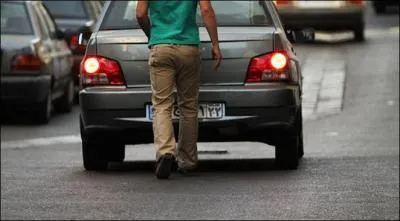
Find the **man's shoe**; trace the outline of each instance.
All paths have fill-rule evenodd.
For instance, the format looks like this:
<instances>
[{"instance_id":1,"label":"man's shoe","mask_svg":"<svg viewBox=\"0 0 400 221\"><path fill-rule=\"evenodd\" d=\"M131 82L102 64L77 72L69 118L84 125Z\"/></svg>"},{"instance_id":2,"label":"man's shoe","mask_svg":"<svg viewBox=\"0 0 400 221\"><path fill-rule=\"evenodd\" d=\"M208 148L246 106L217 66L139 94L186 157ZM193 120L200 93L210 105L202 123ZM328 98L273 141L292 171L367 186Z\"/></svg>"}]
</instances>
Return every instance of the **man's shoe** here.
<instances>
[{"instance_id":1,"label":"man's shoe","mask_svg":"<svg viewBox=\"0 0 400 221\"><path fill-rule=\"evenodd\" d=\"M168 179L171 173L171 171L173 164L175 161L175 157L171 154L168 154L161 156L157 162L156 167L155 173L157 178L160 179Z\"/></svg>"}]
</instances>

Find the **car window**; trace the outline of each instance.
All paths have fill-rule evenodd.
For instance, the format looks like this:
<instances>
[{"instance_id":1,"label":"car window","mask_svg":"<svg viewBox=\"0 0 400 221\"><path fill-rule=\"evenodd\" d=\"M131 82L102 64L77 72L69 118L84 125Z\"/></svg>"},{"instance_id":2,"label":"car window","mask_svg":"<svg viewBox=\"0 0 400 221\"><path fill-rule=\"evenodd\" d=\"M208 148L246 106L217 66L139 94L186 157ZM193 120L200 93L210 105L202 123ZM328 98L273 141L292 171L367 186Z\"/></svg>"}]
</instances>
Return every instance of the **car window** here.
<instances>
[{"instance_id":1,"label":"car window","mask_svg":"<svg viewBox=\"0 0 400 221\"><path fill-rule=\"evenodd\" d=\"M117 1L115 2L111 2L110 6L109 6L104 19L103 20L100 29L102 30L125 29L132 29L139 28L139 26L136 20L136 15L135 11L136 7L136 1Z\"/></svg>"},{"instance_id":2,"label":"car window","mask_svg":"<svg viewBox=\"0 0 400 221\"><path fill-rule=\"evenodd\" d=\"M218 26L272 26L273 22L271 21L270 16L265 10L262 4L266 4L262 1L213 1L212 4L217 16ZM135 12L137 1L112 1L110 6L108 7L107 12L100 27L100 30L129 29L139 28L136 18ZM198 25L203 27L202 19L198 10L197 17Z\"/></svg>"},{"instance_id":3,"label":"car window","mask_svg":"<svg viewBox=\"0 0 400 221\"><path fill-rule=\"evenodd\" d=\"M29 15L25 4L23 3L1 2L1 34L17 34L30 35L34 34L32 25L31 20Z\"/></svg>"},{"instance_id":4,"label":"car window","mask_svg":"<svg viewBox=\"0 0 400 221\"><path fill-rule=\"evenodd\" d=\"M54 23L52 18L49 15L47 11L42 4L38 4L38 8L43 16L44 20L45 23L49 31L50 36L54 36L56 32L56 27Z\"/></svg>"},{"instance_id":5,"label":"car window","mask_svg":"<svg viewBox=\"0 0 400 221\"><path fill-rule=\"evenodd\" d=\"M262 4L265 4L261 1L257 1L252 0L248 1L211 1L216 14L216 18L219 26L270 26L273 24L270 18L270 16L265 9ZM197 15L197 20L199 25L203 26L203 22L201 18L199 9Z\"/></svg>"},{"instance_id":6,"label":"car window","mask_svg":"<svg viewBox=\"0 0 400 221\"><path fill-rule=\"evenodd\" d=\"M69 0L71 1L61 1L45 0L47 1L43 1L43 2L50 12L54 18L76 18L85 19L89 17L83 1Z\"/></svg>"}]
</instances>

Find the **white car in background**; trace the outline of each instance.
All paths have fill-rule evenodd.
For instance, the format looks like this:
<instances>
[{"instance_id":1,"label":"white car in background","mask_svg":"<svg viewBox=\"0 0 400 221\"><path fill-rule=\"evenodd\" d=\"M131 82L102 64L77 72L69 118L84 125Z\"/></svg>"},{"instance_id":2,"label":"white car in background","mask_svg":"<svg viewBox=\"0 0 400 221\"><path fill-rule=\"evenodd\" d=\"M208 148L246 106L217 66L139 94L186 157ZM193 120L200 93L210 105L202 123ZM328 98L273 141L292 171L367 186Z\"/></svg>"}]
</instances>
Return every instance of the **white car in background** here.
<instances>
[{"instance_id":1,"label":"white car in background","mask_svg":"<svg viewBox=\"0 0 400 221\"><path fill-rule=\"evenodd\" d=\"M275 0L274 2L277 8L284 26L290 29L299 29L312 28L315 30L321 30L325 31L332 30L350 30L354 32L354 39L357 41L362 41L365 39L364 34L365 23L364 21L365 1L361 0L333 1L309 1L287 0Z\"/></svg>"}]
</instances>

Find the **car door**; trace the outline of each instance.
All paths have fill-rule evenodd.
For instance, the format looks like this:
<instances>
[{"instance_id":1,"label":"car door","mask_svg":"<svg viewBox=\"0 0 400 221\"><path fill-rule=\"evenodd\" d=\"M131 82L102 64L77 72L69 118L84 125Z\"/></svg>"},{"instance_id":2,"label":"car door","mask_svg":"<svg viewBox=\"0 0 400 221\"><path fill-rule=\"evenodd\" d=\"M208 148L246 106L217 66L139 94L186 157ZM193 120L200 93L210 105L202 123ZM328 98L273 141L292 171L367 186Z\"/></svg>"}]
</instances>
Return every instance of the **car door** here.
<instances>
[{"instance_id":1,"label":"car door","mask_svg":"<svg viewBox=\"0 0 400 221\"><path fill-rule=\"evenodd\" d=\"M57 60L59 61L59 74L58 72L60 90L64 88L71 76L72 62L72 54L64 38L58 38L56 33L58 29L56 24L54 20L50 14L48 10L43 4L39 4L38 7L41 12L43 16L47 26L50 32L50 39L53 43L55 47L56 53L55 55Z\"/></svg>"},{"instance_id":2,"label":"car door","mask_svg":"<svg viewBox=\"0 0 400 221\"><path fill-rule=\"evenodd\" d=\"M56 41L54 41L52 30L50 28L46 20L43 12L41 8L42 5L41 2L36 2L38 3L34 4L34 8L37 14L39 19L44 27L44 28L46 35L46 41L45 39L46 45L50 48L52 52L51 55L53 62L53 74L52 72L53 80L53 93L54 91L53 98L55 98L61 96L61 90L63 87L62 76L60 71L61 69L61 60L58 54L60 53L58 48L57 47Z\"/></svg>"},{"instance_id":3,"label":"car door","mask_svg":"<svg viewBox=\"0 0 400 221\"><path fill-rule=\"evenodd\" d=\"M38 53L42 56L44 61L48 67L49 72L52 76L54 81L57 77L57 75L59 71L59 62L57 58L55 56L56 51L54 43L51 39L50 36L50 31L47 26L42 14L41 13L38 7L39 3L41 2L32 2L32 6L31 10L34 15L35 19L37 22L38 27L40 27L41 35L42 35L40 49ZM53 81L52 90L53 91L56 89L57 85Z\"/></svg>"}]
</instances>

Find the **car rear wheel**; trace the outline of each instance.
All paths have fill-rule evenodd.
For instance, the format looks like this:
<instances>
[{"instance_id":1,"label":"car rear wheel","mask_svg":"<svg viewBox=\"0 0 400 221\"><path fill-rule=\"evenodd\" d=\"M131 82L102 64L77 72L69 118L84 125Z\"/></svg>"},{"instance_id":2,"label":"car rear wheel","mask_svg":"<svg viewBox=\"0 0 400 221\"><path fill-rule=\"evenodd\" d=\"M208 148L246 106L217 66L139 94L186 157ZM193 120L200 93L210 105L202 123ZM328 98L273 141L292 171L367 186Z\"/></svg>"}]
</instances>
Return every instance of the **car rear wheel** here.
<instances>
[{"instance_id":1,"label":"car rear wheel","mask_svg":"<svg viewBox=\"0 0 400 221\"><path fill-rule=\"evenodd\" d=\"M50 87L49 89L46 96L46 97L43 101L38 104L38 109L36 113L35 111L35 121L40 124L46 124L50 121L52 109L52 93Z\"/></svg>"},{"instance_id":2,"label":"car rear wheel","mask_svg":"<svg viewBox=\"0 0 400 221\"><path fill-rule=\"evenodd\" d=\"M298 132L298 139L299 137L298 143L299 141L298 146L298 157L301 158L304 156L304 150L303 133L303 127L302 112L302 108L300 108L299 118L300 116L299 122L300 122L297 126L299 127Z\"/></svg>"},{"instance_id":3,"label":"car rear wheel","mask_svg":"<svg viewBox=\"0 0 400 221\"><path fill-rule=\"evenodd\" d=\"M360 25L358 26L353 28L354 36L354 40L358 42L361 42L365 40L364 25Z\"/></svg>"},{"instance_id":4,"label":"car rear wheel","mask_svg":"<svg viewBox=\"0 0 400 221\"><path fill-rule=\"evenodd\" d=\"M105 149L103 145L100 141L93 138L91 138L86 140L82 140L82 148L83 160L84 168L89 171L102 171L107 169L108 165L108 163L104 149Z\"/></svg>"},{"instance_id":5,"label":"car rear wheel","mask_svg":"<svg viewBox=\"0 0 400 221\"><path fill-rule=\"evenodd\" d=\"M82 120L80 117L80 128L82 143L82 149L83 163L85 170L92 171L102 171L107 169L108 167L108 163L107 156L105 151L106 147L105 145L106 145L101 136L99 136L95 134L87 134L83 127Z\"/></svg>"},{"instance_id":6,"label":"car rear wheel","mask_svg":"<svg viewBox=\"0 0 400 221\"><path fill-rule=\"evenodd\" d=\"M125 145L123 144L119 144L111 145L110 143L109 148L110 149L106 152L109 152L108 155L109 156L108 159L109 162L123 162L125 158Z\"/></svg>"},{"instance_id":7,"label":"car rear wheel","mask_svg":"<svg viewBox=\"0 0 400 221\"><path fill-rule=\"evenodd\" d=\"M72 110L74 101L75 87L74 83L72 79L69 79L64 90L64 94L63 95L55 104L55 106L59 111L68 113L69 112Z\"/></svg>"},{"instance_id":8,"label":"car rear wheel","mask_svg":"<svg viewBox=\"0 0 400 221\"><path fill-rule=\"evenodd\" d=\"M283 169L288 169L292 170L297 169L299 162L299 158L304 154L302 149L303 149L301 144L303 139L302 138L302 134L301 127L302 123L301 108L297 114L293 128L289 129L284 136L281 136L277 142L275 150L275 159L277 167Z\"/></svg>"}]
</instances>

